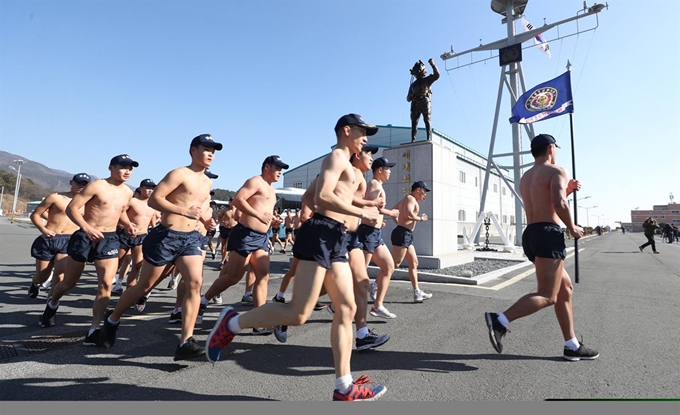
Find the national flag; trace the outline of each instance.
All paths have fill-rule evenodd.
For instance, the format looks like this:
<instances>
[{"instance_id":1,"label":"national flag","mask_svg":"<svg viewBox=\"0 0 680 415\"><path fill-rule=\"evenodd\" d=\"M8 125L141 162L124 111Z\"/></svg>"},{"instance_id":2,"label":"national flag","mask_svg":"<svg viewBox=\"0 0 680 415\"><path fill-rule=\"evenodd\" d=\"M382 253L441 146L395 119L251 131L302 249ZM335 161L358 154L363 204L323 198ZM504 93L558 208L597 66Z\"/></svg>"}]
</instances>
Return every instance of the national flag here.
<instances>
[{"instance_id":1,"label":"national flag","mask_svg":"<svg viewBox=\"0 0 680 415\"><path fill-rule=\"evenodd\" d=\"M509 119L510 123L529 124L547 119L568 113L573 113L574 109L571 90L570 70L553 79L538 85L521 95L512 109L513 116Z\"/></svg>"},{"instance_id":2,"label":"national flag","mask_svg":"<svg viewBox=\"0 0 680 415\"><path fill-rule=\"evenodd\" d=\"M551 53L549 49L548 41L547 43L540 32L539 34L534 37L534 42L536 46L540 49L551 59ZM535 27L523 17L522 20L523 27L525 32L535 29Z\"/></svg>"}]
</instances>

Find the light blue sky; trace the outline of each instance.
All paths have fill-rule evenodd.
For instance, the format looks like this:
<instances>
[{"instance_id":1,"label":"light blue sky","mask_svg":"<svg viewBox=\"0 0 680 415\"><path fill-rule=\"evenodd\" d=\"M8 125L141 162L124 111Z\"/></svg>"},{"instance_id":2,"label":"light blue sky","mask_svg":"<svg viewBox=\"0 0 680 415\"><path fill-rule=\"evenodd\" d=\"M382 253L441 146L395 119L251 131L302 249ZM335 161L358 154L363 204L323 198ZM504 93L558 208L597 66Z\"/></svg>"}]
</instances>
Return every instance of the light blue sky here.
<instances>
[{"instance_id":1,"label":"light blue sky","mask_svg":"<svg viewBox=\"0 0 680 415\"><path fill-rule=\"evenodd\" d=\"M214 187L235 190L248 178L258 173L263 158L276 153L293 167L325 154L334 142L333 127L339 116L351 112L360 113L371 124L409 126L409 105L405 100L413 62L433 57L443 75L433 86L433 127L483 154L488 154L500 71L497 60L447 72L452 63L439 57L453 45L458 52L506 37L506 28L487 0L471 1L420 0L332 1L181 1L177 0L57 1L0 1L0 149L73 173L83 171L106 178L109 158L125 152L141 163L130 182L134 184L148 177L158 181L171 169L189 163L188 146L193 136L208 132L225 145L210 169L219 175ZM563 73L568 59L572 64L577 178L583 183L581 206L599 206L579 213L579 222L592 226L630 220L630 209L668 203L670 191L680 200L680 72L677 65L680 47L679 2L614 0L599 15L598 29L551 42L551 60L536 48L525 49L523 65L528 88ZM582 0L531 0L524 15L535 27L572 17L584 6ZM534 124L536 131L553 134L562 146L558 162L572 172L568 115ZM504 96L496 153L511 151L510 111L508 94ZM595 17L578 20L581 30L596 26ZM574 33L575 23L560 28L560 35ZM556 39L556 29L543 33L546 40Z\"/></svg>"}]
</instances>

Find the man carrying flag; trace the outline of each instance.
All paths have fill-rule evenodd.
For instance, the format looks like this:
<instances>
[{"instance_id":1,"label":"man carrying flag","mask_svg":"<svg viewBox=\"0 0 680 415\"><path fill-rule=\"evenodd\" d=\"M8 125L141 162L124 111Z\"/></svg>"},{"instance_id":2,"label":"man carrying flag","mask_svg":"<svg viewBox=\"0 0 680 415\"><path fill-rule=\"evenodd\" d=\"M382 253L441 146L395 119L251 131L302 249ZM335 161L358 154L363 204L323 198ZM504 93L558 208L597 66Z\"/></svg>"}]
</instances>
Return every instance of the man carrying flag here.
<instances>
[{"instance_id":1,"label":"man carrying flag","mask_svg":"<svg viewBox=\"0 0 680 415\"><path fill-rule=\"evenodd\" d=\"M523 175L520 181L519 188L526 213L527 226L522 236L522 244L525 255L534 264L537 281L537 292L525 295L503 313L485 313L485 319L489 332L489 338L495 350L500 354L503 349L501 340L507 333L510 322L534 313L546 307L553 306L565 341L563 356L568 361L593 360L599 357L599 353L579 342L574 331L572 303L573 287L569 276L564 268L566 250L561 221L576 240L583 236L583 229L575 224L572 219L567 196L580 188L580 183L575 180L569 180L565 169L556 165L557 149L556 141L551 135L539 134L531 141L531 152L535 160L534 166Z\"/></svg>"}]
</instances>

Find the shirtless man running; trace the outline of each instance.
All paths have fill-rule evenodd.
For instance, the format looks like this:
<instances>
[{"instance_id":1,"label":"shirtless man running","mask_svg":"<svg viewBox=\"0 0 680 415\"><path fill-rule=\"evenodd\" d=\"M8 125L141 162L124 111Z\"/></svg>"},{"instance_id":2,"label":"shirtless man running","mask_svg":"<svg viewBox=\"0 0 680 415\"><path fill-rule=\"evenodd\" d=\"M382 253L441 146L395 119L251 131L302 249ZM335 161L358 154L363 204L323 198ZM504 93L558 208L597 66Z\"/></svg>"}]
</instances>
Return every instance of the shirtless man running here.
<instances>
[{"instance_id":1,"label":"shirtless man running","mask_svg":"<svg viewBox=\"0 0 680 415\"><path fill-rule=\"evenodd\" d=\"M52 286L63 280L66 262L68 244L72 234L79 228L66 214L66 208L74 196L79 193L91 180L90 176L85 173L75 174L70 182L71 191L53 193L46 197L36 208L30 216L31 221L42 234L35 239L31 247L31 256L36 259L36 273L28 290L28 296L33 299L38 296L41 285L46 282L52 273ZM47 223L43 223L42 215L47 213Z\"/></svg>"},{"instance_id":2,"label":"shirtless man running","mask_svg":"<svg viewBox=\"0 0 680 415\"><path fill-rule=\"evenodd\" d=\"M378 214L376 207L359 208L352 204L357 179L349 157L354 153L360 153L367 140L367 135L374 135L379 128L365 123L361 117L355 114L349 114L340 118L335 127L337 146L323 159L314 197L316 208L313 217L303 223L292 252L299 260L292 300L286 304L272 302L239 315L232 307L225 307L208 337L206 344L207 359L213 363L218 361L223 348L230 344L235 334L246 328L288 325L295 326L304 324L312 313L322 287L324 283L335 309L331 330L331 345L335 369L335 388L332 400L347 401L376 400L386 392L386 387L382 385L368 387L369 377L361 376L355 382L351 374L350 366L353 332L352 323L356 310L351 272L344 237L344 222L350 218L363 218L377 220Z\"/></svg>"},{"instance_id":3,"label":"shirtless man running","mask_svg":"<svg viewBox=\"0 0 680 415\"><path fill-rule=\"evenodd\" d=\"M217 142L208 134L202 134L193 138L190 144L191 163L187 166L180 167L171 171L158 183L149 200L149 206L161 212L161 224L152 229L146 237L142 247L144 260L138 284L124 292L118 301L115 309L108 311L101 334L100 345L108 349L114 345L121 317L137 300L152 289L162 275L167 275L167 268L174 262L180 273L186 290L183 298L181 335L175 351L175 360L189 359L202 355L202 349L192 336L199 308L203 269L203 253L200 248L204 238L197 230L200 220L208 231L215 228L214 220L203 210L208 199L212 182L204 173L206 167L211 166L216 152L223 148L222 144Z\"/></svg>"},{"instance_id":4,"label":"shirtless man running","mask_svg":"<svg viewBox=\"0 0 680 415\"><path fill-rule=\"evenodd\" d=\"M535 161L534 166L525 172L520 181L520 190L527 218L527 226L522 236L522 245L527 258L534 263L537 282L537 292L528 294L522 297L503 313L485 313L485 319L489 332L489 337L493 347L500 354L503 350L501 340L507 333L510 322L529 315L549 306L553 306L564 340L563 358L569 361L593 360L599 357L599 353L579 342L574 331L572 302L573 287L569 276L564 268L564 261L566 257L566 248L561 224L565 225L567 229L576 240L584 235L583 229L573 223L567 196L580 188L580 183L575 180L569 180L565 169L556 165L557 148L556 140L551 135L539 134L531 141L531 151Z\"/></svg>"},{"instance_id":5,"label":"shirtless man running","mask_svg":"<svg viewBox=\"0 0 680 415\"><path fill-rule=\"evenodd\" d=\"M391 319L397 316L388 310L383 303L389 283L395 268L391 255L381 236L381 230L384 225L384 214L396 219L398 215L398 211L394 209L390 210L384 208L386 197L383 184L388 181L391 175L391 170L396 164L383 157L379 157L373 161L371 168L374 176L367 185L366 192L364 198L369 201L376 200L382 200L383 207L378 210L380 214L377 223L372 223L363 219L357 230L358 240L362 247L365 257L365 266L368 267L372 259L378 266L380 270L375 282L369 284L370 295L374 302L370 310L370 314L375 317Z\"/></svg>"},{"instance_id":6,"label":"shirtless man running","mask_svg":"<svg viewBox=\"0 0 680 415\"><path fill-rule=\"evenodd\" d=\"M283 169L288 169L289 165L283 162L278 155L272 155L264 159L261 168L261 174L248 179L238 191L234 197L233 205L241 212L239 222L231 231L227 249L229 253L227 265L222 268L219 276L201 298L201 313L206 309L210 299L236 284L242 279L248 265L255 275L255 283L253 289L253 307L258 307L266 303L270 264L268 232L276 199L276 195L272 184L280 179ZM261 332L260 328L255 328L254 333Z\"/></svg>"},{"instance_id":7,"label":"shirtless man running","mask_svg":"<svg viewBox=\"0 0 680 415\"><path fill-rule=\"evenodd\" d=\"M221 210L218 216L217 221L219 225L219 237L221 244L221 261L220 268L223 267L227 260L228 256L227 245L231 231L237 223L237 212L236 208L233 204L233 196L229 200L229 204L228 208Z\"/></svg>"},{"instance_id":8,"label":"shirtless man running","mask_svg":"<svg viewBox=\"0 0 680 415\"><path fill-rule=\"evenodd\" d=\"M418 260L416 250L413 244L413 232L417 222L428 221L428 216L424 214L419 215L420 210L419 203L425 200L427 192L431 192L425 182L418 181L412 184L411 193L407 195L393 208L399 210L399 216L395 221L397 225L391 235L392 249L391 251L395 267L399 267L405 258L408 264L408 272L410 280L412 284L414 302L421 303L426 299L432 298L432 294L424 292L419 288L417 271L418 265Z\"/></svg>"},{"instance_id":9,"label":"shirtless man running","mask_svg":"<svg viewBox=\"0 0 680 415\"><path fill-rule=\"evenodd\" d=\"M142 245L150 227L155 227L157 222L160 218L160 213L148 205L149 198L157 184L151 179L143 179L139 186L139 191L130 201L121 216L120 223L124 229L130 228L132 224L137 231L136 236L131 236L128 232L124 231L119 234L120 244L119 261L126 255L128 251L131 251L131 268L126 281L126 289L134 286L137 282L143 259L142 250ZM120 282L122 283L122 274Z\"/></svg>"},{"instance_id":10,"label":"shirtless man running","mask_svg":"<svg viewBox=\"0 0 680 415\"><path fill-rule=\"evenodd\" d=\"M133 168L138 167L139 163L126 154L121 154L111 159L109 165L110 177L90 182L79 194L75 195L67 207L66 212L70 219L81 228L71 236L68 247L68 256L64 280L55 286L39 322L41 327L48 327L55 324L55 318L61 297L74 287L82 275L87 262L94 262L98 283L97 293L92 307L93 315L92 323L83 344L91 347L98 343L100 325L110 299L113 280L117 269L120 243L116 230L121 215L133 195L132 190L125 184L131 176ZM127 231L134 236L137 231L132 225Z\"/></svg>"}]
</instances>

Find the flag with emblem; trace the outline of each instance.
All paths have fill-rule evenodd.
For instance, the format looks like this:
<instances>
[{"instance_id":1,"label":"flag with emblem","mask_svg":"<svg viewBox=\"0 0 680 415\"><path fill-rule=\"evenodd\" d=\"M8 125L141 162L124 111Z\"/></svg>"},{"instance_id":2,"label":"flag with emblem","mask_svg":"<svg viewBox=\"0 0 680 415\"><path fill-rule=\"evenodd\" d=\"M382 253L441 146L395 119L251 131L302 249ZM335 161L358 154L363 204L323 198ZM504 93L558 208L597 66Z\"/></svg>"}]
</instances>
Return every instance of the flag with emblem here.
<instances>
[{"instance_id":1,"label":"flag with emblem","mask_svg":"<svg viewBox=\"0 0 680 415\"><path fill-rule=\"evenodd\" d=\"M573 113L574 111L571 89L570 70L553 79L538 85L521 95L512 109L512 117L509 119L510 123L528 124L544 120L569 113Z\"/></svg>"}]
</instances>

